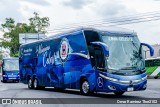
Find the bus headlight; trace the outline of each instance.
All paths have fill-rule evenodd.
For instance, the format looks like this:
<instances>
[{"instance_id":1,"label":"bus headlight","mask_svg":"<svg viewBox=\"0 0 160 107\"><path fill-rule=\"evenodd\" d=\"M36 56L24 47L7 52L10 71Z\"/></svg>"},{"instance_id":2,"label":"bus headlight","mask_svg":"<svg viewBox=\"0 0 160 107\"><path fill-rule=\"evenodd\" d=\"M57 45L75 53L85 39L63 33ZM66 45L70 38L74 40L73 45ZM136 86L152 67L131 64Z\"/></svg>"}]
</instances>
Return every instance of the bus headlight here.
<instances>
[{"instance_id":1,"label":"bus headlight","mask_svg":"<svg viewBox=\"0 0 160 107\"><path fill-rule=\"evenodd\" d=\"M147 76L146 76L141 79L142 80L146 80L147 78Z\"/></svg>"},{"instance_id":2,"label":"bus headlight","mask_svg":"<svg viewBox=\"0 0 160 107\"><path fill-rule=\"evenodd\" d=\"M3 77L7 77L7 75L3 75Z\"/></svg>"},{"instance_id":3,"label":"bus headlight","mask_svg":"<svg viewBox=\"0 0 160 107\"><path fill-rule=\"evenodd\" d=\"M120 80L108 77L102 74L99 74L102 78L115 82L126 84L131 84L129 83L135 84L133 83L138 83L147 79L147 76L144 77L140 79L134 80Z\"/></svg>"},{"instance_id":4,"label":"bus headlight","mask_svg":"<svg viewBox=\"0 0 160 107\"><path fill-rule=\"evenodd\" d=\"M143 87L143 89L147 88L147 84L146 83Z\"/></svg>"},{"instance_id":5,"label":"bus headlight","mask_svg":"<svg viewBox=\"0 0 160 107\"><path fill-rule=\"evenodd\" d=\"M102 78L112 81L117 82L119 80L112 78L108 77L101 74L99 74Z\"/></svg>"}]
</instances>

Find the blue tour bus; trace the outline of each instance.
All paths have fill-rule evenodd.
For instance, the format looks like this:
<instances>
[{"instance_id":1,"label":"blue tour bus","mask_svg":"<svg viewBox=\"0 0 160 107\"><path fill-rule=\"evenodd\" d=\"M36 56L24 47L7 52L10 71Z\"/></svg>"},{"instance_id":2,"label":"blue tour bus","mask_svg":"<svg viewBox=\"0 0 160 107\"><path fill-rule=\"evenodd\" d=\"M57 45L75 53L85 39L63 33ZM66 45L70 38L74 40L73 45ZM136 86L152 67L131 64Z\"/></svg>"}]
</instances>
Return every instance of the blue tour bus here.
<instances>
[{"instance_id":1,"label":"blue tour bus","mask_svg":"<svg viewBox=\"0 0 160 107\"><path fill-rule=\"evenodd\" d=\"M5 83L6 82L11 81L15 82L19 82L20 78L19 71L19 58L3 58L2 63L2 76L1 81Z\"/></svg>"},{"instance_id":2,"label":"blue tour bus","mask_svg":"<svg viewBox=\"0 0 160 107\"><path fill-rule=\"evenodd\" d=\"M21 80L24 84L28 84L28 88L32 89L32 88L36 89L48 87L54 87L57 89L64 89L68 88L73 89L80 89L81 94L88 95L94 92L113 92L117 95L121 95L125 92L130 91L134 91L145 90L147 86L147 79L145 67L145 62L142 49L143 45L149 47L151 56L152 56L154 52L153 48L149 45L144 43L140 43L136 33L132 32L108 30L106 28L102 28L84 28L76 29L72 31L52 36L36 42L25 44L20 46L20 76Z\"/></svg>"}]
</instances>

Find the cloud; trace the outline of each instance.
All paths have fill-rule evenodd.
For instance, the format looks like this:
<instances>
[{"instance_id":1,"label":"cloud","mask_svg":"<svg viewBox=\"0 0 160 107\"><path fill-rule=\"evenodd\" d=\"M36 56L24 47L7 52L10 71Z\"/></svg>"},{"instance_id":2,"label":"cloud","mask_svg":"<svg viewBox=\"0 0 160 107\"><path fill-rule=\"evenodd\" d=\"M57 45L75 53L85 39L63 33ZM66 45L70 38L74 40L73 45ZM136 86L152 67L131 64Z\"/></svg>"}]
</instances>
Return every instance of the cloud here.
<instances>
[{"instance_id":1,"label":"cloud","mask_svg":"<svg viewBox=\"0 0 160 107\"><path fill-rule=\"evenodd\" d=\"M15 19L16 19L16 21L22 20L21 19L21 13L19 11L20 6L19 2L11 2L11 0L1 0L0 5L0 23L1 23L5 21L5 18L7 18L11 17Z\"/></svg>"},{"instance_id":2,"label":"cloud","mask_svg":"<svg viewBox=\"0 0 160 107\"><path fill-rule=\"evenodd\" d=\"M20 22L24 22L28 21L28 20L33 13L35 11L39 13L40 13L37 8L39 7L37 6L33 6L36 5L34 4L39 5L44 7L51 4L49 3L45 0L14 0L16 1L10 0L1 0L0 3L0 24L5 22L5 18L10 18L10 17L14 19L17 23Z\"/></svg>"},{"instance_id":3,"label":"cloud","mask_svg":"<svg viewBox=\"0 0 160 107\"><path fill-rule=\"evenodd\" d=\"M95 5L96 11L94 11L98 14L97 15L103 16L101 17L108 18L117 17L121 15L124 15L129 12L126 11L128 11L125 5L121 2L117 0L113 0L111 1L103 2L100 4L97 3L97 5Z\"/></svg>"},{"instance_id":4,"label":"cloud","mask_svg":"<svg viewBox=\"0 0 160 107\"><path fill-rule=\"evenodd\" d=\"M68 6L73 8L76 9L80 9L89 4L93 2L90 0L68 0L66 1L66 0L61 3L65 6Z\"/></svg>"},{"instance_id":5,"label":"cloud","mask_svg":"<svg viewBox=\"0 0 160 107\"><path fill-rule=\"evenodd\" d=\"M50 3L45 0L23 0L23 1L35 4L37 5L46 6L50 5Z\"/></svg>"},{"instance_id":6,"label":"cloud","mask_svg":"<svg viewBox=\"0 0 160 107\"><path fill-rule=\"evenodd\" d=\"M134 15L134 14L141 13L150 12L159 10L160 5L158 2L159 0L135 0L131 2L128 0L0 0L0 24L5 21L5 18L11 17L15 19L16 22L23 22L27 23L28 22L28 18L32 17L34 11L40 14L40 16L44 17L46 16L50 18L51 25L56 28L60 25L70 25L73 23L80 23L81 25L81 22L87 23L92 22L98 23L99 22L108 21L108 19L114 20L114 18L119 17ZM156 21L153 25L150 25L154 22L150 22L149 24L137 23L138 24L123 25L122 27L133 30L137 31L137 33L141 36L139 36L143 42L152 43L152 44L157 43L160 39L158 35L160 34L159 30L158 30L160 23L159 25L160 22L155 25Z\"/></svg>"}]
</instances>

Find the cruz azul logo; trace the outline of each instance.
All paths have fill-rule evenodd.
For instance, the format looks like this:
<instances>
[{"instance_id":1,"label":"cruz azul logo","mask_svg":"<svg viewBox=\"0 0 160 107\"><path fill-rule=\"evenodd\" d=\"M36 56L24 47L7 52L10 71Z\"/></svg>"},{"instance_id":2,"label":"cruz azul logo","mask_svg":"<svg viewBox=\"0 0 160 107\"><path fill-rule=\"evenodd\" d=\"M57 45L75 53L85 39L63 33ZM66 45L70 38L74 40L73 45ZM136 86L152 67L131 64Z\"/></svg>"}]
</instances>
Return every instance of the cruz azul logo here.
<instances>
[{"instance_id":1,"label":"cruz azul logo","mask_svg":"<svg viewBox=\"0 0 160 107\"><path fill-rule=\"evenodd\" d=\"M67 39L68 38L63 38L60 45L60 49L59 52L60 50L59 54L60 52L60 57L63 63L65 61L68 55L69 49L69 43Z\"/></svg>"}]
</instances>

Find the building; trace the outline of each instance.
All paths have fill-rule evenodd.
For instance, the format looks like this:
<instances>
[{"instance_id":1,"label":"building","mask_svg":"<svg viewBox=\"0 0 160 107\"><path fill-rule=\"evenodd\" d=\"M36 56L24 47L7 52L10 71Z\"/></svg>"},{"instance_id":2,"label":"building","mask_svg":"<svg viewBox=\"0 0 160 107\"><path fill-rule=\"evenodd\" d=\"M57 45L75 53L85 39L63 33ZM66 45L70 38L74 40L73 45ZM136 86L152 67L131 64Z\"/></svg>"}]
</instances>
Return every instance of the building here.
<instances>
[{"instance_id":1,"label":"building","mask_svg":"<svg viewBox=\"0 0 160 107\"><path fill-rule=\"evenodd\" d=\"M20 33L19 36L19 44L32 43L32 42L46 38L46 35L42 33Z\"/></svg>"},{"instance_id":2,"label":"building","mask_svg":"<svg viewBox=\"0 0 160 107\"><path fill-rule=\"evenodd\" d=\"M151 57L154 58L160 57L160 44L156 44L151 46L154 48L154 56ZM147 47L143 47L145 59L150 58L151 58L149 49Z\"/></svg>"}]
</instances>

